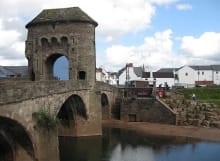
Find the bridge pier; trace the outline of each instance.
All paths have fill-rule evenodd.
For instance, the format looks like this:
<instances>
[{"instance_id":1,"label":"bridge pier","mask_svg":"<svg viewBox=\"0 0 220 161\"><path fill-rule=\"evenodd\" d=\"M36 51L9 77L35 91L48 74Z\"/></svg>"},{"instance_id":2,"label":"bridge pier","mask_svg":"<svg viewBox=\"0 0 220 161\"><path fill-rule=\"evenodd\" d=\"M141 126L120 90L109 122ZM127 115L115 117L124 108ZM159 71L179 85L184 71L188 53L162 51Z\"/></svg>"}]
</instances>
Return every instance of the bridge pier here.
<instances>
[{"instance_id":1,"label":"bridge pier","mask_svg":"<svg viewBox=\"0 0 220 161\"><path fill-rule=\"evenodd\" d=\"M84 96L86 96L84 99L84 104L87 115L86 118L79 115L79 114L76 115L72 114L74 115L72 119L68 120L68 125L63 125L59 127L58 134L60 136L70 136L74 137L83 136L102 135L101 118L101 105L100 103L98 94L93 90L89 90L84 92ZM68 104L66 106L68 107L72 105ZM82 107L76 107L76 109L80 108ZM74 103L77 104L77 102Z\"/></svg>"},{"instance_id":2,"label":"bridge pier","mask_svg":"<svg viewBox=\"0 0 220 161\"><path fill-rule=\"evenodd\" d=\"M58 132L56 131L37 131L36 134L36 142L37 149L36 153L37 157L37 161L60 161L59 154L59 147Z\"/></svg>"}]
</instances>

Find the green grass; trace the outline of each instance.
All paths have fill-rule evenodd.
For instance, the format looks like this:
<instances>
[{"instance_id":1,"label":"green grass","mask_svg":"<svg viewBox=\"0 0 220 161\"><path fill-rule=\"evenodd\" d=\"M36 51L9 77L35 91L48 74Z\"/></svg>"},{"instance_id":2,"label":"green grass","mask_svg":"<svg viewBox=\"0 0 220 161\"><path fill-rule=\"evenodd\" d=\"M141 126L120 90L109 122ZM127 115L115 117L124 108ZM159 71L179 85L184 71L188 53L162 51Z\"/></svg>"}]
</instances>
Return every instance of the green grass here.
<instances>
[{"instance_id":1,"label":"green grass","mask_svg":"<svg viewBox=\"0 0 220 161\"><path fill-rule=\"evenodd\" d=\"M195 93L197 100L201 101L202 102L212 103L216 104L220 109L220 87L214 87L216 88L212 87L213 88L207 87L202 87L200 88L195 88L185 89L181 89L177 90L178 92L183 93L186 99L191 99L193 93Z\"/></svg>"}]
</instances>

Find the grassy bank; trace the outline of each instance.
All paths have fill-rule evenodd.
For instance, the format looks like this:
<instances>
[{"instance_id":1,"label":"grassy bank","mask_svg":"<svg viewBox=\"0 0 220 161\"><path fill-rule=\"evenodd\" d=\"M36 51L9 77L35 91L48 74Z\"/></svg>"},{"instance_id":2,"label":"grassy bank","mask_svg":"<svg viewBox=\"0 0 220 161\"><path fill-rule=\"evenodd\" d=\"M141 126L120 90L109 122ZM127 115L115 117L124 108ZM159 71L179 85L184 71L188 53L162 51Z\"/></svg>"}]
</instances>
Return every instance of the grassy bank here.
<instances>
[{"instance_id":1,"label":"grassy bank","mask_svg":"<svg viewBox=\"0 0 220 161\"><path fill-rule=\"evenodd\" d=\"M177 91L184 94L185 98L190 99L191 99L193 93L195 93L197 100L201 102L213 103L217 105L220 109L220 87L217 87L213 88L215 87L210 88L206 87L201 87L203 88L196 88L184 89L180 89Z\"/></svg>"}]
</instances>

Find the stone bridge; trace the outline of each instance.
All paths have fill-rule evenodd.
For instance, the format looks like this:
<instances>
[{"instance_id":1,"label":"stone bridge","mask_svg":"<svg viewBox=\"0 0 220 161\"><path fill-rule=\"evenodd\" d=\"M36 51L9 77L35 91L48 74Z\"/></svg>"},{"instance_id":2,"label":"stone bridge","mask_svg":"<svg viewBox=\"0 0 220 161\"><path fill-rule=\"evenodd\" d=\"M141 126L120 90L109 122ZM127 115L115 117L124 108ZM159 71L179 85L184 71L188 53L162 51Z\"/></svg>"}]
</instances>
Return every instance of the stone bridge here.
<instances>
[{"instance_id":1,"label":"stone bridge","mask_svg":"<svg viewBox=\"0 0 220 161\"><path fill-rule=\"evenodd\" d=\"M58 142L58 136L77 136L98 135L102 134L101 124L102 116L102 111L104 117L107 118L111 116L111 108L117 95L117 89L109 85L99 82L96 83L94 87L91 87L88 82L82 81L57 81L37 81L33 82L29 81L4 82L0 83L1 90L0 97L0 145L6 147L5 157L14 157L10 160L51 160L55 161L59 159ZM49 133L42 132L36 129L36 122L32 115L42 109L48 111L61 121L57 132ZM68 122L68 127L62 124L63 119ZM48 154L50 154L50 158L48 158Z\"/></svg>"}]
</instances>

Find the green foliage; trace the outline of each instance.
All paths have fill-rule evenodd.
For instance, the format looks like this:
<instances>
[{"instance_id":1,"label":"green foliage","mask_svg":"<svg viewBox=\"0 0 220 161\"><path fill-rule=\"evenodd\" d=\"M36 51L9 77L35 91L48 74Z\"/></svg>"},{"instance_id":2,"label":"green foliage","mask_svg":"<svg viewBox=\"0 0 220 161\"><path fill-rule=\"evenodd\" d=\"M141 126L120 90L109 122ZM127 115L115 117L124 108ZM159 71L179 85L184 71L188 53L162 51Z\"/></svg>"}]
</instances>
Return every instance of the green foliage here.
<instances>
[{"instance_id":1,"label":"green foliage","mask_svg":"<svg viewBox=\"0 0 220 161\"><path fill-rule=\"evenodd\" d=\"M55 113L51 113L51 112L45 109L41 109L40 111L36 112L35 112L32 114L34 119L35 119L36 123L36 128L46 130L47 132L54 131L56 130L59 124L59 118L58 120Z\"/></svg>"},{"instance_id":2,"label":"green foliage","mask_svg":"<svg viewBox=\"0 0 220 161\"><path fill-rule=\"evenodd\" d=\"M187 99L191 99L193 93L195 93L196 97L196 99L200 101L201 102L213 103L217 105L219 108L220 106L220 87L203 87L199 88L194 88L182 89L178 89L178 92L183 93L185 98Z\"/></svg>"}]
</instances>

